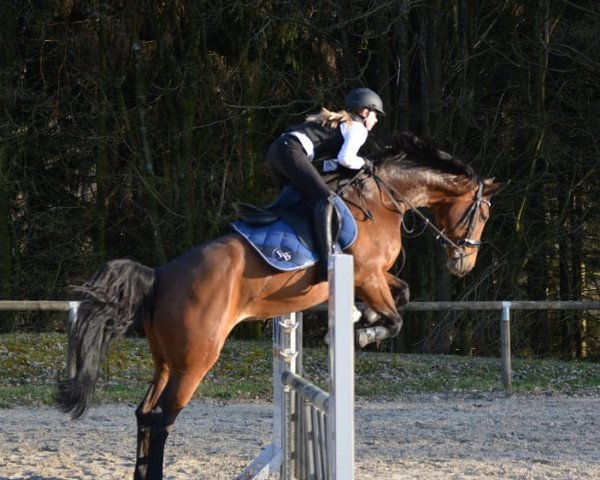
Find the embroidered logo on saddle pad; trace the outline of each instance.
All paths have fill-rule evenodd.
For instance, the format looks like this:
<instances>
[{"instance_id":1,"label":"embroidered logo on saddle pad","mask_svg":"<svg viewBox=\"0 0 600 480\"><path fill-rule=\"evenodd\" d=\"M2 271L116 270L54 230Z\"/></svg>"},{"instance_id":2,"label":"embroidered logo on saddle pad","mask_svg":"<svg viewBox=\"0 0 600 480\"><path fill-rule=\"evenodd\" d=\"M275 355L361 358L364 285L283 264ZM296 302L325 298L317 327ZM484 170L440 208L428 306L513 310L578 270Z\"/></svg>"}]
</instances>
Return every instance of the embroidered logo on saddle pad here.
<instances>
[{"instance_id":1,"label":"embroidered logo on saddle pad","mask_svg":"<svg viewBox=\"0 0 600 480\"><path fill-rule=\"evenodd\" d=\"M293 214L295 225L293 229L288 222L281 219L267 225L252 225L242 220L231 223L232 228L246 240L268 264L281 271L293 271L309 267L319 261L319 255L311 248L315 243L312 228L312 212L307 207L304 215ZM357 233L356 222L348 208L341 198L336 196L335 205L342 219L337 245L342 250L351 245L355 241ZM299 238L294 228L302 231L303 240ZM299 221L303 225L296 225Z\"/></svg>"}]
</instances>

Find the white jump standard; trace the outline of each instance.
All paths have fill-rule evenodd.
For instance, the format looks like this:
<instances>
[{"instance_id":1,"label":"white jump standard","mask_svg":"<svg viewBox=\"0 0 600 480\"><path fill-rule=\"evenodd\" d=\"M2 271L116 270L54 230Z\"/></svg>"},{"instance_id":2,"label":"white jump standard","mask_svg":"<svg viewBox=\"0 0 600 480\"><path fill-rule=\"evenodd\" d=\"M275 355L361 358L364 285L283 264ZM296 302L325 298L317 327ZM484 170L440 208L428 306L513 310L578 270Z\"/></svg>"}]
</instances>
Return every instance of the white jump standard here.
<instances>
[{"instance_id":1,"label":"white jump standard","mask_svg":"<svg viewBox=\"0 0 600 480\"><path fill-rule=\"evenodd\" d=\"M237 480L263 480L278 474L285 480L325 479L350 480L354 479L354 328L352 318L352 308L354 304L353 256L344 254L330 255L329 268L329 286L330 292L328 309L329 339L329 393L325 392L300 376L302 369L302 313L293 313L273 320L273 394L274 400L273 441L250 466L239 476Z\"/></svg>"}]
</instances>

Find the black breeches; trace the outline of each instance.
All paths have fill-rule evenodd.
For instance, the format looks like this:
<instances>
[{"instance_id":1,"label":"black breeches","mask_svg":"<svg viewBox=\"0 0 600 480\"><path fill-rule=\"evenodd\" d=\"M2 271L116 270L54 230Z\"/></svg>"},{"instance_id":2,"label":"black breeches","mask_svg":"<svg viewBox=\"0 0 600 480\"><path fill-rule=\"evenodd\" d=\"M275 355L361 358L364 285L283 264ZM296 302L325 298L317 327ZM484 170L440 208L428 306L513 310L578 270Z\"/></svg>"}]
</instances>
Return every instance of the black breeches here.
<instances>
[{"instance_id":1,"label":"black breeches","mask_svg":"<svg viewBox=\"0 0 600 480\"><path fill-rule=\"evenodd\" d=\"M306 153L298 140L290 136L285 135L278 138L269 148L267 152L267 166L274 183L279 191L287 184L293 184L302 195L310 199L315 200L321 198L326 198L331 195L331 191L322 177L313 165L308 158Z\"/></svg>"}]
</instances>

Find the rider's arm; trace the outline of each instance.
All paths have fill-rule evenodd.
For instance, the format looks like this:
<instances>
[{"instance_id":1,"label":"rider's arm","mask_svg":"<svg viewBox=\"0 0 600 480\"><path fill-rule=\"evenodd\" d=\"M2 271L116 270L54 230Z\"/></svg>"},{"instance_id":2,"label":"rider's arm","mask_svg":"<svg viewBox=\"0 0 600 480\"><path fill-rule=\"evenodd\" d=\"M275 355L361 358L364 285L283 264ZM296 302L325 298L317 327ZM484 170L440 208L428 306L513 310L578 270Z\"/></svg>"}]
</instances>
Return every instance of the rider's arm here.
<instances>
[{"instance_id":1,"label":"rider's arm","mask_svg":"<svg viewBox=\"0 0 600 480\"><path fill-rule=\"evenodd\" d=\"M340 128L344 141L337 158L338 162L343 166L352 169L360 169L364 164L364 159L358 156L358 152L367 139L368 131L366 127L361 122L345 122L340 125Z\"/></svg>"}]
</instances>

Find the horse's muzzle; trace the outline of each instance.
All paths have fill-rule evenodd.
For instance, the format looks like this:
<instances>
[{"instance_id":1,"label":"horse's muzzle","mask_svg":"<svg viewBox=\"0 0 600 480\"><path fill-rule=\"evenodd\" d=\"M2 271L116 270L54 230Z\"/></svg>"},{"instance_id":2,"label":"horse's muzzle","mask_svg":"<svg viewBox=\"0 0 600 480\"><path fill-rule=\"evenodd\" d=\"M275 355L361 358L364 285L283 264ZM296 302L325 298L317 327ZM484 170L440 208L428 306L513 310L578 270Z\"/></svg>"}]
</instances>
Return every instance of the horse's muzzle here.
<instances>
[{"instance_id":1,"label":"horse's muzzle","mask_svg":"<svg viewBox=\"0 0 600 480\"><path fill-rule=\"evenodd\" d=\"M476 254L468 254L462 247L459 251L455 251L452 255L447 262L447 267L450 272L454 275L459 277L463 277L472 270L475 264Z\"/></svg>"}]
</instances>

